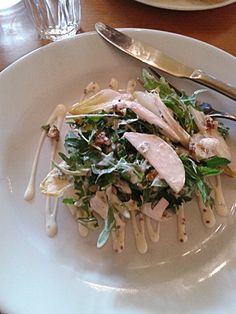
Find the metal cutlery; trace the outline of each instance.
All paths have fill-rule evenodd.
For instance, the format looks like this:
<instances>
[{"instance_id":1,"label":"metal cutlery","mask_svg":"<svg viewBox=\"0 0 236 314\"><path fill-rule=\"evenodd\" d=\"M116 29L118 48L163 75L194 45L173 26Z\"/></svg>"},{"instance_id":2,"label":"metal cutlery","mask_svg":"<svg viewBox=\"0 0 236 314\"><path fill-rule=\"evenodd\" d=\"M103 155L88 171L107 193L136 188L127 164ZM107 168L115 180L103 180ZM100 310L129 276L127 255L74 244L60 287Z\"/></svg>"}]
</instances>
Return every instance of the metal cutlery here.
<instances>
[{"instance_id":1,"label":"metal cutlery","mask_svg":"<svg viewBox=\"0 0 236 314\"><path fill-rule=\"evenodd\" d=\"M97 22L95 26L97 32L100 35L110 43L119 49L131 56L159 70L161 70L176 77L185 78L201 84L215 90L220 93L236 101L236 87L230 85L226 83L221 81L199 69L195 69L183 64L172 58L166 55L159 50L142 42L130 37L123 33L111 27L100 22Z\"/></svg>"}]
</instances>

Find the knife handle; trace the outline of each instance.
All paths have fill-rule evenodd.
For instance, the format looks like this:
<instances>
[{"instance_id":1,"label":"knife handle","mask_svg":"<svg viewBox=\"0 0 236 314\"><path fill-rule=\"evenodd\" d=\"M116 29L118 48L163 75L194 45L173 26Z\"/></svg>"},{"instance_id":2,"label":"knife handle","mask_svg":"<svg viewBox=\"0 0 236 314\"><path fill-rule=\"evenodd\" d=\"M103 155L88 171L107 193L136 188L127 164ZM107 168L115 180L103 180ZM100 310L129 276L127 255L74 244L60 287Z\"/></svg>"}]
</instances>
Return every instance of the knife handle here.
<instances>
[{"instance_id":1,"label":"knife handle","mask_svg":"<svg viewBox=\"0 0 236 314\"><path fill-rule=\"evenodd\" d=\"M212 76L207 74L204 72L200 70L196 70L191 74L190 79L192 80L203 85L215 90L220 93L234 100L236 100L236 87L234 87L219 80Z\"/></svg>"}]
</instances>

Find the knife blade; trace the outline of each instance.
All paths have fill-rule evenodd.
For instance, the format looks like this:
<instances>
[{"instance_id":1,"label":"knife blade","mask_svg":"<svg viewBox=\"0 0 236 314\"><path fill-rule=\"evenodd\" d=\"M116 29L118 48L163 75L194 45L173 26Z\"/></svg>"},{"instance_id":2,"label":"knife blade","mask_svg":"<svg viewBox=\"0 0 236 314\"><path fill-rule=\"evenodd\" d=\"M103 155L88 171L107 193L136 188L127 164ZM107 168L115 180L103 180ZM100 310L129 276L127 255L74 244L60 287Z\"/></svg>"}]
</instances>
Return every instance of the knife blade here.
<instances>
[{"instance_id":1,"label":"knife blade","mask_svg":"<svg viewBox=\"0 0 236 314\"><path fill-rule=\"evenodd\" d=\"M157 49L131 37L101 22L96 22L95 27L96 31L106 40L113 45L122 51L139 60L155 68L164 72L172 75L176 77L188 79L203 85L212 89L236 101L236 87L221 81L217 79L213 76L206 73L200 69L195 69L183 64L179 62L173 58L165 54Z\"/></svg>"}]
</instances>

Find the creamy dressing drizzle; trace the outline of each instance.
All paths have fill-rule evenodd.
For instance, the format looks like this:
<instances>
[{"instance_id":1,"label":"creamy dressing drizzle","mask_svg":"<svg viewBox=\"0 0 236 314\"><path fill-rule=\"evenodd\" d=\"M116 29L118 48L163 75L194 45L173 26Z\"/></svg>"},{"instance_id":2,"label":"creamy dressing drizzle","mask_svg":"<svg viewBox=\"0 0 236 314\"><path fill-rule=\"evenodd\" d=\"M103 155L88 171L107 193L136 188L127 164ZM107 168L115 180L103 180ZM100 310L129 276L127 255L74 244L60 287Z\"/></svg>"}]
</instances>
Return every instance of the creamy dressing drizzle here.
<instances>
[{"instance_id":1,"label":"creamy dressing drizzle","mask_svg":"<svg viewBox=\"0 0 236 314\"><path fill-rule=\"evenodd\" d=\"M46 135L46 131L44 130L43 129L38 143L33 161L30 177L24 196L25 201L30 201L33 199L35 192L35 184L36 172L39 158L43 143L45 139ZM64 105L59 104L54 110L49 118L46 123L47 125L50 124L50 125L56 120L61 122L62 125L63 117L64 119L66 109Z\"/></svg>"},{"instance_id":2,"label":"creamy dressing drizzle","mask_svg":"<svg viewBox=\"0 0 236 314\"><path fill-rule=\"evenodd\" d=\"M58 228L57 225L56 219L58 204L58 198L55 199L53 208L51 211L51 206L50 197L47 196L46 199L45 213L46 221L46 232L49 237L54 237L57 233Z\"/></svg>"},{"instance_id":3,"label":"creamy dressing drizzle","mask_svg":"<svg viewBox=\"0 0 236 314\"><path fill-rule=\"evenodd\" d=\"M221 216L226 216L228 213L228 209L226 205L222 189L221 180L220 175L219 175L215 177L215 181L216 182L212 183L212 187L214 191L215 197L215 201L214 201L216 213Z\"/></svg>"},{"instance_id":4,"label":"creamy dressing drizzle","mask_svg":"<svg viewBox=\"0 0 236 314\"><path fill-rule=\"evenodd\" d=\"M216 220L215 221L215 216L211 208L210 207L205 205L202 200L201 196L197 193L197 199L199 207L202 217L203 224L208 228L212 228L215 224Z\"/></svg>"},{"instance_id":5,"label":"creamy dressing drizzle","mask_svg":"<svg viewBox=\"0 0 236 314\"><path fill-rule=\"evenodd\" d=\"M36 172L39 158L43 143L45 139L47 131L43 130L40 137L39 141L34 158L33 162L29 181L23 198L27 201L31 201L33 199L35 192L35 184ZM56 220L58 204L58 198L55 199L54 205L51 210L50 198L48 195L46 198L45 214L46 222L46 231L49 237L54 237L57 232L57 224ZM66 111L66 107L60 103L54 110L45 124L50 125L55 124L58 130L61 130ZM56 154L58 143L55 139L53 141L50 160L54 160Z\"/></svg>"},{"instance_id":6,"label":"creamy dressing drizzle","mask_svg":"<svg viewBox=\"0 0 236 314\"><path fill-rule=\"evenodd\" d=\"M158 242L160 237L160 222L158 222L154 220L147 216L145 218L148 234L152 242ZM154 228L152 224L153 223L155 224Z\"/></svg>"},{"instance_id":7,"label":"creamy dressing drizzle","mask_svg":"<svg viewBox=\"0 0 236 314\"><path fill-rule=\"evenodd\" d=\"M184 208L183 204L181 204L178 209L176 213L177 218L177 222L178 238L180 242L186 242L188 238L186 231L186 221L184 213Z\"/></svg>"},{"instance_id":8,"label":"creamy dressing drizzle","mask_svg":"<svg viewBox=\"0 0 236 314\"><path fill-rule=\"evenodd\" d=\"M42 146L43 143L46 136L46 131L43 130L39 140L38 147L37 145L36 151L33 162L31 172L29 181L24 195L24 199L27 201L31 201L34 197L35 191L35 181L36 173L38 162L39 157Z\"/></svg>"},{"instance_id":9,"label":"creamy dressing drizzle","mask_svg":"<svg viewBox=\"0 0 236 314\"><path fill-rule=\"evenodd\" d=\"M84 90L84 91L80 99L80 102L84 100L86 97L92 93L94 93L94 94L98 92L99 90L100 92L100 85L99 87L98 83L94 82L90 82Z\"/></svg>"},{"instance_id":10,"label":"creamy dressing drizzle","mask_svg":"<svg viewBox=\"0 0 236 314\"><path fill-rule=\"evenodd\" d=\"M132 79L128 81L127 86L127 92L132 94L133 93L134 93L137 83L136 80Z\"/></svg>"},{"instance_id":11,"label":"creamy dressing drizzle","mask_svg":"<svg viewBox=\"0 0 236 314\"><path fill-rule=\"evenodd\" d=\"M78 223L78 231L81 237L87 237L89 232L89 229L82 225L83 224Z\"/></svg>"},{"instance_id":12,"label":"creamy dressing drizzle","mask_svg":"<svg viewBox=\"0 0 236 314\"><path fill-rule=\"evenodd\" d=\"M118 80L114 78L113 77L110 81L109 86L110 88L116 91L118 91L119 83L118 85Z\"/></svg>"},{"instance_id":13,"label":"creamy dressing drizzle","mask_svg":"<svg viewBox=\"0 0 236 314\"><path fill-rule=\"evenodd\" d=\"M124 249L125 235L125 231L126 223L121 219L117 213L114 213L114 217L116 222L116 230L112 231L113 248L114 251L118 253L121 253Z\"/></svg>"},{"instance_id":14,"label":"creamy dressing drizzle","mask_svg":"<svg viewBox=\"0 0 236 314\"><path fill-rule=\"evenodd\" d=\"M145 236L145 232L144 219L142 214L140 213L137 218L139 221L141 230L139 230L134 210L130 212L131 216L131 220L133 228L134 235L136 244L137 250L142 254L146 253L148 248Z\"/></svg>"}]
</instances>

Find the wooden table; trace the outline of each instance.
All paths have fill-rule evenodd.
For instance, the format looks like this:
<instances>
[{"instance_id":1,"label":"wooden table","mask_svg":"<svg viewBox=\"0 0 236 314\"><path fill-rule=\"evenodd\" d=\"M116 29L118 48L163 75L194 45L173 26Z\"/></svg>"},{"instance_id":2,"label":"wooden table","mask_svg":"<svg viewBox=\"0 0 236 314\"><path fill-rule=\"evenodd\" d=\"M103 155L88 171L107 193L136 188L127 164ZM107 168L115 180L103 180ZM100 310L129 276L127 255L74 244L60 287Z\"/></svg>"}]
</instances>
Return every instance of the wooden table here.
<instances>
[{"instance_id":1,"label":"wooden table","mask_svg":"<svg viewBox=\"0 0 236 314\"><path fill-rule=\"evenodd\" d=\"M236 56L236 3L225 7L212 10L189 12L173 11L156 8L142 4L133 0L81 0L82 11L81 30L83 32L94 30L94 24L98 21L102 21L114 27L132 27L149 28L173 32L193 37L209 43L222 49L235 56ZM41 46L49 43L48 41L40 40L34 27L28 16L23 4L19 8L8 14L0 15L0 70L2 70L17 59L29 52Z\"/></svg>"}]
</instances>

